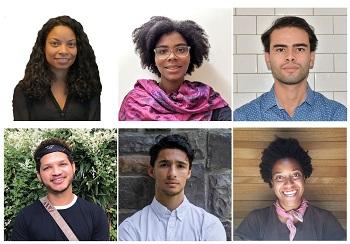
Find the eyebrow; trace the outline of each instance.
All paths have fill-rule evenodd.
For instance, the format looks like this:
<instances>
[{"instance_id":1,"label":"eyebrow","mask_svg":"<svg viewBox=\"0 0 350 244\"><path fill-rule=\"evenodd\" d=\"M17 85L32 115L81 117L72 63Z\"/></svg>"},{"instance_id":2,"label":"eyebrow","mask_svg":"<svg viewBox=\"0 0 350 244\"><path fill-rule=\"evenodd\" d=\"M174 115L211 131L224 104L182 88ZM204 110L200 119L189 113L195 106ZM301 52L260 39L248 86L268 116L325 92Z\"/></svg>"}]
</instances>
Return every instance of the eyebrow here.
<instances>
[{"instance_id":1,"label":"eyebrow","mask_svg":"<svg viewBox=\"0 0 350 244\"><path fill-rule=\"evenodd\" d=\"M186 165L188 165L190 164L186 161L182 161L176 160L175 163ZM172 161L170 160L164 160L166 159L158 161L158 163L169 163Z\"/></svg>"},{"instance_id":2,"label":"eyebrow","mask_svg":"<svg viewBox=\"0 0 350 244\"><path fill-rule=\"evenodd\" d=\"M173 47L184 46L189 46L185 43L180 43L178 44L177 44ZM165 45L161 45L159 46L154 47L156 48L169 48L169 46Z\"/></svg>"},{"instance_id":3,"label":"eyebrow","mask_svg":"<svg viewBox=\"0 0 350 244\"><path fill-rule=\"evenodd\" d=\"M60 41L62 40L55 37L51 37L51 38L48 39L51 40ZM66 42L75 41L78 39L75 38L73 39L71 39Z\"/></svg>"},{"instance_id":4,"label":"eyebrow","mask_svg":"<svg viewBox=\"0 0 350 244\"><path fill-rule=\"evenodd\" d=\"M308 47L308 45L304 43L297 43L292 45L294 47ZM284 47L288 47L287 45L283 44L274 44L272 48Z\"/></svg>"}]
</instances>

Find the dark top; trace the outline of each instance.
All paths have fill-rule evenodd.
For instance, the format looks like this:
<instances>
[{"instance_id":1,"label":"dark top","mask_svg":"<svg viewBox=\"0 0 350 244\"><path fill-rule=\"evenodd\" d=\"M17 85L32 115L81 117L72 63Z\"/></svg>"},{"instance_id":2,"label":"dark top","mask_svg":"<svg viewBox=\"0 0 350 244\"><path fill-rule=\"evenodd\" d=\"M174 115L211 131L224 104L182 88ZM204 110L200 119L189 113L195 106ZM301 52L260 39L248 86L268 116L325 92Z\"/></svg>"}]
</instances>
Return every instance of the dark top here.
<instances>
[{"instance_id":1,"label":"dark top","mask_svg":"<svg viewBox=\"0 0 350 244\"><path fill-rule=\"evenodd\" d=\"M289 230L286 225L279 220L274 206L264 208L252 211L241 223L234 233L234 240L289 240ZM346 233L338 221L331 212L311 205L309 205L303 217L303 222L299 222L295 224L296 228L296 234L293 240L346 240Z\"/></svg>"},{"instance_id":2,"label":"dark top","mask_svg":"<svg viewBox=\"0 0 350 244\"><path fill-rule=\"evenodd\" d=\"M229 106L227 106L217 109L214 110L211 119L211 121L232 121L232 112Z\"/></svg>"},{"instance_id":3,"label":"dark top","mask_svg":"<svg viewBox=\"0 0 350 244\"><path fill-rule=\"evenodd\" d=\"M82 102L75 97L68 95L64 108L62 110L53 95L51 91L40 100L31 100L27 98L22 88L18 84L14 90L13 101L13 113L15 121L59 121L57 120L66 121L100 121L100 96L93 97L90 101Z\"/></svg>"},{"instance_id":4,"label":"dark top","mask_svg":"<svg viewBox=\"0 0 350 244\"><path fill-rule=\"evenodd\" d=\"M109 230L107 217L102 208L97 205L78 197L77 201L71 207L62 210L58 210L61 215L79 240L109 240ZM32 241L41 240L48 240L67 241L66 237L52 217L44 207L40 201L37 201L32 204L22 209L18 215L17 215L12 233L11 240L28 240Z\"/></svg>"}]
</instances>

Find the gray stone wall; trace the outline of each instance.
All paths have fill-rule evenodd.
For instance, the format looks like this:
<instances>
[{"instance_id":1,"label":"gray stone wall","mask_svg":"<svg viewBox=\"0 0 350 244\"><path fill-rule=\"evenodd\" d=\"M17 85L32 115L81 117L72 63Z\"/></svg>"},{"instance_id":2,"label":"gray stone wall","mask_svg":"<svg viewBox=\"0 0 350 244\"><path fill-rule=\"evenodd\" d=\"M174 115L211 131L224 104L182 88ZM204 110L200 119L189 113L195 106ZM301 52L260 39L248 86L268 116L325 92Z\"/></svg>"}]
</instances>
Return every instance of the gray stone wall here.
<instances>
[{"instance_id":1,"label":"gray stone wall","mask_svg":"<svg viewBox=\"0 0 350 244\"><path fill-rule=\"evenodd\" d=\"M188 138L195 152L195 156L192 167L192 176L186 183L185 193L190 202L204 209L220 218L226 230L228 240L231 240L231 207L232 203L231 188L231 129L119 129L119 221L120 223L127 217L151 203L154 196L154 183L152 178L147 175L147 168L149 164L148 150L155 143L155 138L159 135L180 134Z\"/></svg>"}]
</instances>

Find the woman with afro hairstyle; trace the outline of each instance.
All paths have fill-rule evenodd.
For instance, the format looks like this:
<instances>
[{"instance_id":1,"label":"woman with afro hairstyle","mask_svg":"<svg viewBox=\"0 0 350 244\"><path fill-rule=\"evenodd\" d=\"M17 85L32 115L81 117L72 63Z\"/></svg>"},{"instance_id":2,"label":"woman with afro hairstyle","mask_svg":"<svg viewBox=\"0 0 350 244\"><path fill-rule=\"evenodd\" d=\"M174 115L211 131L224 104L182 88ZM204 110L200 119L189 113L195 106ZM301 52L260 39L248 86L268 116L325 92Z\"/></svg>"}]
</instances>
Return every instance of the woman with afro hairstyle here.
<instances>
[{"instance_id":1,"label":"woman with afro hairstyle","mask_svg":"<svg viewBox=\"0 0 350 244\"><path fill-rule=\"evenodd\" d=\"M77 21L68 16L60 16L48 20L39 32L28 63L26 67L24 78L19 82L14 91L13 100L13 110L14 120L33 120L37 121L60 120L100 120L100 95L102 87L100 81L98 68L93 50L85 33L81 24Z\"/></svg>"},{"instance_id":2,"label":"woman with afro hairstyle","mask_svg":"<svg viewBox=\"0 0 350 244\"><path fill-rule=\"evenodd\" d=\"M208 59L209 48L210 46L205 31L197 24L192 20L178 21L172 20L166 17L155 16L141 26L133 31L133 41L136 47L135 49L140 55L142 67L148 69L159 77L160 81L145 79L138 80L133 89L127 94L122 103L119 113L119 120L159 120L163 121L212 120L231 120L231 110L222 97L209 86L199 82L191 82L185 79L186 74L190 75L196 68L200 67L204 59Z\"/></svg>"},{"instance_id":3,"label":"woman with afro hairstyle","mask_svg":"<svg viewBox=\"0 0 350 244\"><path fill-rule=\"evenodd\" d=\"M275 194L276 199L271 206L253 211L244 219L234 233L234 239L239 240L346 240L346 233L338 221L331 212L311 205L303 196L305 183L306 179L311 176L312 170L311 159L307 152L301 147L296 139L290 138L286 139L282 138L277 138L263 151L260 165L260 171L262 179L271 187Z\"/></svg>"}]
</instances>

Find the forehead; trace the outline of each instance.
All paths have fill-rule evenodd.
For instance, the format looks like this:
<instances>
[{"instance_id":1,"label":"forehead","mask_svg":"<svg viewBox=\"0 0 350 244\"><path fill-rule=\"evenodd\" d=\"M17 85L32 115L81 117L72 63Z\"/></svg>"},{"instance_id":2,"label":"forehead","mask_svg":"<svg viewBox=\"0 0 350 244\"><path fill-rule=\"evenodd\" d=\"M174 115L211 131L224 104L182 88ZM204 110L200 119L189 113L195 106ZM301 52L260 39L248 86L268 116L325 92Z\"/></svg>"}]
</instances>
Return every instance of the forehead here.
<instances>
[{"instance_id":1,"label":"forehead","mask_svg":"<svg viewBox=\"0 0 350 244\"><path fill-rule=\"evenodd\" d=\"M51 30L48 34L47 38L60 38L58 37L70 38L75 39L75 34L73 30L69 27L67 26L60 25L56 26L52 29Z\"/></svg>"},{"instance_id":2,"label":"forehead","mask_svg":"<svg viewBox=\"0 0 350 244\"><path fill-rule=\"evenodd\" d=\"M276 29L271 33L270 38L270 46L276 45L277 44L281 44L290 45L303 43L304 44L309 45L309 38L308 33L304 30L300 28L294 27L284 27L282 28Z\"/></svg>"},{"instance_id":3,"label":"forehead","mask_svg":"<svg viewBox=\"0 0 350 244\"><path fill-rule=\"evenodd\" d=\"M294 160L296 159L287 158L283 158L276 161L276 162L273 166L272 170L272 174L277 173L285 172L289 172L297 170L300 170L302 173L302 168L298 161Z\"/></svg>"},{"instance_id":4,"label":"forehead","mask_svg":"<svg viewBox=\"0 0 350 244\"><path fill-rule=\"evenodd\" d=\"M40 159L40 163L43 164L50 164L60 162L65 160L69 160L67 154L60 152L53 152L45 155Z\"/></svg>"},{"instance_id":5,"label":"forehead","mask_svg":"<svg viewBox=\"0 0 350 244\"><path fill-rule=\"evenodd\" d=\"M162 35L159 39L156 45L157 46L168 46L182 44L187 44L186 40L184 38L180 33L176 32L170 32L172 33L167 33Z\"/></svg>"},{"instance_id":6,"label":"forehead","mask_svg":"<svg viewBox=\"0 0 350 244\"><path fill-rule=\"evenodd\" d=\"M189 161L186 153L183 151L179 149L163 149L159 151L158 156L156 160L157 161L163 160L178 161L188 162Z\"/></svg>"}]
</instances>

